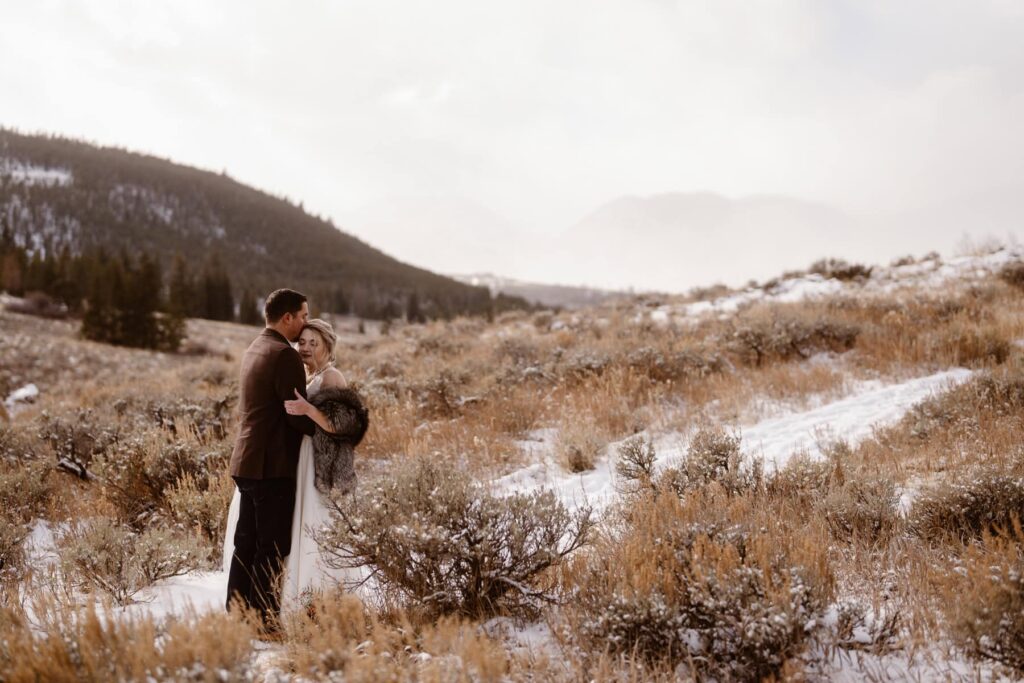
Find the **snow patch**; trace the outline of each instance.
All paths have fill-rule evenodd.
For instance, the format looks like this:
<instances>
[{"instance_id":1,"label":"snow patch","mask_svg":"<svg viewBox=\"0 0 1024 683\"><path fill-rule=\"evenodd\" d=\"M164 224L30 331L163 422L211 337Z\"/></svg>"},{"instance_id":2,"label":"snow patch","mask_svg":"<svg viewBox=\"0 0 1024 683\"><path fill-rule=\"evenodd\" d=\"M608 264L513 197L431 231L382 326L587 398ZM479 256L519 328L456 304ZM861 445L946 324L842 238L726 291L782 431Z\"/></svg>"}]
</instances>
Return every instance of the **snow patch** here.
<instances>
[{"instance_id":1,"label":"snow patch","mask_svg":"<svg viewBox=\"0 0 1024 683\"><path fill-rule=\"evenodd\" d=\"M39 389L34 383L30 383L19 388L14 391L5 399L3 403L9 415L14 416L19 410L29 404L34 403L40 393Z\"/></svg>"},{"instance_id":2,"label":"snow patch","mask_svg":"<svg viewBox=\"0 0 1024 683\"><path fill-rule=\"evenodd\" d=\"M73 183L73 174L69 169L61 167L50 167L31 163L16 159L5 158L0 160L0 176L8 178L15 182L27 185L54 186L66 186Z\"/></svg>"}]
</instances>

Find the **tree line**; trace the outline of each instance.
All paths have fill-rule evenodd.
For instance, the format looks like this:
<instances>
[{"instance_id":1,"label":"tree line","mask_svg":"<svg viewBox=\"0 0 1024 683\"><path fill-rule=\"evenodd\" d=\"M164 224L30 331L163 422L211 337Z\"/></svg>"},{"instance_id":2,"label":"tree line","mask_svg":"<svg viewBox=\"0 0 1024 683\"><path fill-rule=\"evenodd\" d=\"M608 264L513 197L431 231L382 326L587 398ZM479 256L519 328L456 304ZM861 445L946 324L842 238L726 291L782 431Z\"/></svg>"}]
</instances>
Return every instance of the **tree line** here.
<instances>
[{"instance_id":1,"label":"tree line","mask_svg":"<svg viewBox=\"0 0 1024 683\"><path fill-rule=\"evenodd\" d=\"M57 249L45 247L31 251L18 243L10 229L0 227L0 290L15 296L32 297L34 313L76 316L82 320L81 331L86 338L112 344L175 351L184 337L186 317L262 325L262 298L249 287L239 290L216 252L196 268L180 253L175 256L166 275L157 256L144 250L133 254L124 249L114 254L100 247L75 255L67 246ZM424 322L430 318L451 316L451 312L423 303L415 290L401 298L368 288L349 293L339 286L331 290L309 293L315 312L325 311L383 320L405 319L411 322ZM488 313L522 307L522 301L498 295Z\"/></svg>"}]
</instances>

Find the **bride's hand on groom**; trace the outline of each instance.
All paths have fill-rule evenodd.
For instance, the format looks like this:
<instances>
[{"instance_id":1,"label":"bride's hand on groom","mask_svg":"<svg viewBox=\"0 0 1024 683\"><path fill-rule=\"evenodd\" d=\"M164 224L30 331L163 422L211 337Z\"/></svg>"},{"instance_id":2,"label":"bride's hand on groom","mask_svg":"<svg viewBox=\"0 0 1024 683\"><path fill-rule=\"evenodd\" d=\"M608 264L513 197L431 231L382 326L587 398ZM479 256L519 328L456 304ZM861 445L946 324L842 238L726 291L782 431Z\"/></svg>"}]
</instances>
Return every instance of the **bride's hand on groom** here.
<instances>
[{"instance_id":1,"label":"bride's hand on groom","mask_svg":"<svg viewBox=\"0 0 1024 683\"><path fill-rule=\"evenodd\" d=\"M286 412L290 415L309 415L311 405L296 389L294 392L297 399L284 401L284 405Z\"/></svg>"}]
</instances>

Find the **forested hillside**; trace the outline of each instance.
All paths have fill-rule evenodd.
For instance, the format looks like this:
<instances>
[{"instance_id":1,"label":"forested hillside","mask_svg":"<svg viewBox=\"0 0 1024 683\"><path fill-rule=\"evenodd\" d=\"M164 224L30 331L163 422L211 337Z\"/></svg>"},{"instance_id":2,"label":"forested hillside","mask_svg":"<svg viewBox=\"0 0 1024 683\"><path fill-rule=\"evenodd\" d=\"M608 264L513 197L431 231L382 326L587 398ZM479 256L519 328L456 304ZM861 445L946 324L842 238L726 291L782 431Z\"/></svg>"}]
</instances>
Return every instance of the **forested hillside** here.
<instances>
[{"instance_id":1,"label":"forested hillside","mask_svg":"<svg viewBox=\"0 0 1024 683\"><path fill-rule=\"evenodd\" d=\"M62 252L70 256L116 254L125 250L133 255L150 254L168 275L179 254L196 281L223 269L230 281L235 304L282 286L293 286L309 293L318 309L373 318L408 317L449 317L458 313L481 314L526 303L505 297L493 299L486 288L470 286L400 262L345 233L329 221L306 212L302 206L236 182L226 175L200 170L154 157L58 137L31 136L0 128L0 229L18 248L18 254L10 251L2 264L2 288L16 291L39 287L50 276L39 271L47 257L56 263Z\"/></svg>"}]
</instances>

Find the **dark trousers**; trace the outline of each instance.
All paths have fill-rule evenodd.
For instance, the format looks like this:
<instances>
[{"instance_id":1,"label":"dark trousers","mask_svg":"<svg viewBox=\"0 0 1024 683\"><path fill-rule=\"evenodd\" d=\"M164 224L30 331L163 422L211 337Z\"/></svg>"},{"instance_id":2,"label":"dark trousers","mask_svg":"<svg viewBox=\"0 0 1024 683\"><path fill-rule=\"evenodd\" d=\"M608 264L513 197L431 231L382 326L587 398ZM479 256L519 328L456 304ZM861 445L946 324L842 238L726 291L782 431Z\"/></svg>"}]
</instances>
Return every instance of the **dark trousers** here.
<instances>
[{"instance_id":1,"label":"dark trousers","mask_svg":"<svg viewBox=\"0 0 1024 683\"><path fill-rule=\"evenodd\" d=\"M265 625L275 627L280 611L280 577L283 566L283 558L290 553L292 516L295 502L296 481L290 478L256 479L233 477L240 493L240 510L234 537L234 551L228 576L227 607L235 601L259 611Z\"/></svg>"}]
</instances>

